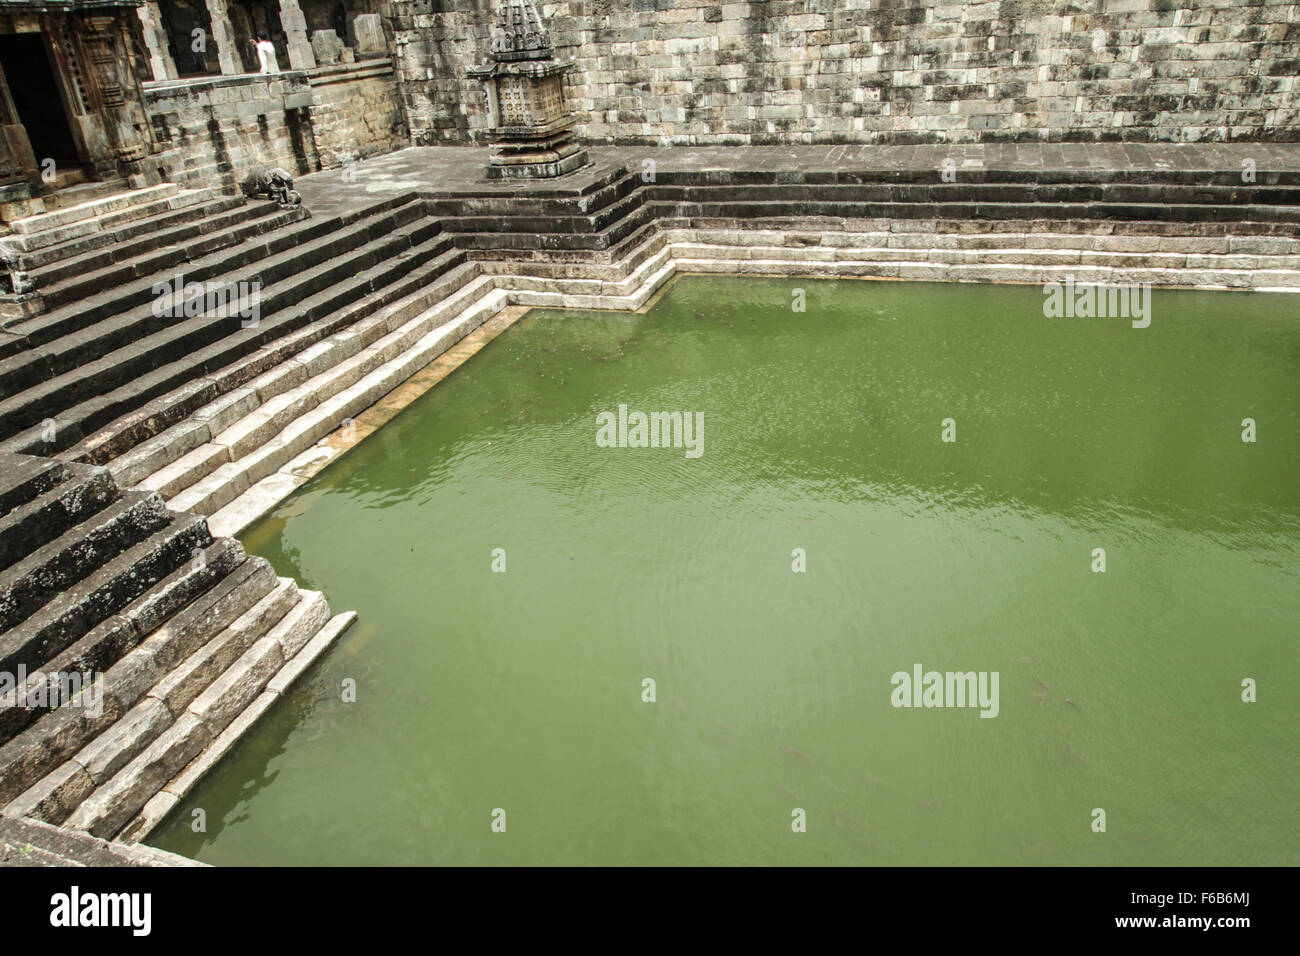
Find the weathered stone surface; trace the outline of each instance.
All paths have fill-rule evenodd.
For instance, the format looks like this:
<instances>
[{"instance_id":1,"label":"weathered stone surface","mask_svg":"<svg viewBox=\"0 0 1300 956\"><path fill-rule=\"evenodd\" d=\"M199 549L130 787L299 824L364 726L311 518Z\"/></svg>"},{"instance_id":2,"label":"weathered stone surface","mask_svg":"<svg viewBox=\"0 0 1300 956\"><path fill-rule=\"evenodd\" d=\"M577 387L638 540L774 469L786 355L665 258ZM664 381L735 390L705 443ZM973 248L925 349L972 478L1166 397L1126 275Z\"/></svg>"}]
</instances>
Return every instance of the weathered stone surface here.
<instances>
[{"instance_id":1,"label":"weathered stone surface","mask_svg":"<svg viewBox=\"0 0 1300 956\"><path fill-rule=\"evenodd\" d=\"M59 461L22 455L0 454L0 516L7 516L13 509L38 497L55 485L65 480L70 472L66 464Z\"/></svg>"},{"instance_id":2,"label":"weathered stone surface","mask_svg":"<svg viewBox=\"0 0 1300 956\"><path fill-rule=\"evenodd\" d=\"M264 688L270 678L285 661L281 645L275 638L267 636L256 642L189 705L189 713L202 719L213 735L221 732Z\"/></svg>"},{"instance_id":3,"label":"weathered stone surface","mask_svg":"<svg viewBox=\"0 0 1300 956\"><path fill-rule=\"evenodd\" d=\"M278 699L278 695L264 689L225 728L216 739L167 785L162 792L177 800L187 794L257 722Z\"/></svg>"},{"instance_id":4,"label":"weathered stone surface","mask_svg":"<svg viewBox=\"0 0 1300 956\"><path fill-rule=\"evenodd\" d=\"M0 817L0 865L21 865L38 853L50 862L42 865L98 867L121 866L173 866L192 867L205 865L192 860L145 846L130 846L107 842L84 833L50 825L44 822Z\"/></svg>"},{"instance_id":5,"label":"weathered stone surface","mask_svg":"<svg viewBox=\"0 0 1300 956\"><path fill-rule=\"evenodd\" d=\"M61 823L94 789L95 783L76 761L68 761L51 772L5 807L5 815L19 818L28 817L56 824Z\"/></svg>"},{"instance_id":6,"label":"weathered stone surface","mask_svg":"<svg viewBox=\"0 0 1300 956\"><path fill-rule=\"evenodd\" d=\"M568 94L593 141L711 144L854 142L1096 141L1113 137L1138 142L1297 138L1287 79L1294 74L1295 23L1285 4L1229 12L1202 3L1174 11L1160 4L968 3L940 0L918 3L712 3L707 0L662 0L653 4L557 4L545 22L559 57L577 60ZM409 102L408 119L414 143L459 143L487 126L483 96L460 72L483 54L465 35L488 40L494 0L469 0L437 15L438 32L431 37L420 0L395 0L392 6L398 71ZM1249 42L1241 36L1248 19L1257 36Z\"/></svg>"},{"instance_id":7,"label":"weathered stone surface","mask_svg":"<svg viewBox=\"0 0 1300 956\"><path fill-rule=\"evenodd\" d=\"M353 21L353 28L356 40L355 51L360 56L380 54L386 51L386 44L380 14L358 14Z\"/></svg>"},{"instance_id":8,"label":"weathered stone surface","mask_svg":"<svg viewBox=\"0 0 1300 956\"><path fill-rule=\"evenodd\" d=\"M146 698L110 727L102 732L76 755L75 759L97 785L101 785L173 722L173 716L162 703L151 698Z\"/></svg>"},{"instance_id":9,"label":"weathered stone surface","mask_svg":"<svg viewBox=\"0 0 1300 956\"><path fill-rule=\"evenodd\" d=\"M266 690L277 695L283 695L292 685L351 625L356 619L355 612L346 612L331 619L313 635L310 639L276 674L267 685Z\"/></svg>"},{"instance_id":10,"label":"weathered stone surface","mask_svg":"<svg viewBox=\"0 0 1300 956\"><path fill-rule=\"evenodd\" d=\"M81 804L64 824L70 828L84 830L106 839L114 836L173 776L211 741L212 735L201 720L193 714L184 714L159 738Z\"/></svg>"},{"instance_id":11,"label":"weathered stone surface","mask_svg":"<svg viewBox=\"0 0 1300 956\"><path fill-rule=\"evenodd\" d=\"M312 32L311 46L318 65L328 65L338 63L343 46L343 42L333 29L319 29Z\"/></svg>"},{"instance_id":12,"label":"weathered stone surface","mask_svg":"<svg viewBox=\"0 0 1300 956\"><path fill-rule=\"evenodd\" d=\"M272 628L268 635L280 644L283 659L287 661L296 655L317 633L331 619L328 604L321 592L309 591L300 591L301 600L285 617Z\"/></svg>"},{"instance_id":13,"label":"weathered stone surface","mask_svg":"<svg viewBox=\"0 0 1300 956\"><path fill-rule=\"evenodd\" d=\"M252 645L293 609L301 597L295 585L286 579L278 581L275 588L267 593L254 605L178 664L149 691L150 696L164 702L173 713L179 713L186 708Z\"/></svg>"},{"instance_id":14,"label":"weathered stone surface","mask_svg":"<svg viewBox=\"0 0 1300 956\"><path fill-rule=\"evenodd\" d=\"M105 693L103 712L93 717L86 708L65 707L46 715L25 731L0 747L0 806L13 799L25 789L32 786L42 777L70 758L97 733L113 724L125 712L117 699Z\"/></svg>"},{"instance_id":15,"label":"weathered stone surface","mask_svg":"<svg viewBox=\"0 0 1300 956\"><path fill-rule=\"evenodd\" d=\"M117 490L111 476L105 469L71 465L69 479L53 486L37 497L15 508L0 518L0 567L8 567L61 534L73 525L98 511L116 498Z\"/></svg>"},{"instance_id":16,"label":"weathered stone surface","mask_svg":"<svg viewBox=\"0 0 1300 956\"><path fill-rule=\"evenodd\" d=\"M0 573L0 631L14 627L60 591L70 586L107 560L166 526L170 519L161 498L156 495L133 493L124 496Z\"/></svg>"},{"instance_id":17,"label":"weathered stone surface","mask_svg":"<svg viewBox=\"0 0 1300 956\"><path fill-rule=\"evenodd\" d=\"M152 634L166 620L189 605L216 582L224 578L246 558L240 542L223 537L205 548L193 548L186 562L121 611L121 616L132 622L139 634Z\"/></svg>"},{"instance_id":18,"label":"weathered stone surface","mask_svg":"<svg viewBox=\"0 0 1300 956\"><path fill-rule=\"evenodd\" d=\"M149 648L137 647L122 658L107 671L104 678L106 693L112 696L124 711L129 709L162 677L162 672L154 655Z\"/></svg>"},{"instance_id":19,"label":"weathered stone surface","mask_svg":"<svg viewBox=\"0 0 1300 956\"><path fill-rule=\"evenodd\" d=\"M279 582L268 562L258 556L247 559L210 590L151 634L141 645L162 672L171 673L178 665L251 608L274 589Z\"/></svg>"},{"instance_id":20,"label":"weathered stone surface","mask_svg":"<svg viewBox=\"0 0 1300 956\"><path fill-rule=\"evenodd\" d=\"M153 830L163 822L180 801L180 797L164 790L152 796L139 813L117 836L116 840L129 845L139 843Z\"/></svg>"}]
</instances>

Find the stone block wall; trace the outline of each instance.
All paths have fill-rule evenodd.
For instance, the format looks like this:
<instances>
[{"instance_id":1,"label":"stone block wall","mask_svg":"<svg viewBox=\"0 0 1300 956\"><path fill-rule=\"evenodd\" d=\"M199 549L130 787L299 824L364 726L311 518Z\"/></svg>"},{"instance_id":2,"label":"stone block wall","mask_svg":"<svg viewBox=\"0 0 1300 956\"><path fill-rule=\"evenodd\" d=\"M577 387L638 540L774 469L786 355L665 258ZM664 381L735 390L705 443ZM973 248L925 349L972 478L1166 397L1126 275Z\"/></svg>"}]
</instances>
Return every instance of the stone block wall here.
<instances>
[{"instance_id":1,"label":"stone block wall","mask_svg":"<svg viewBox=\"0 0 1300 956\"><path fill-rule=\"evenodd\" d=\"M480 83L466 79L465 70L484 61L490 45L489 34L495 15L494 0L388 0L381 9L392 30L395 65L403 109L413 145L462 144L473 140L473 130L486 127L486 100Z\"/></svg>"},{"instance_id":2,"label":"stone block wall","mask_svg":"<svg viewBox=\"0 0 1300 956\"><path fill-rule=\"evenodd\" d=\"M539 3L560 57L577 59L567 92L584 123L579 134L588 141L642 144L1037 141L1203 141L1300 139L1300 3L1271 0L1000 0L970 4L946 0L563 0ZM491 0L388 0L384 11L395 33L399 81L414 143L467 143L486 124L482 88L464 78L465 67L485 59L493 16Z\"/></svg>"},{"instance_id":3,"label":"stone block wall","mask_svg":"<svg viewBox=\"0 0 1300 956\"><path fill-rule=\"evenodd\" d=\"M351 159L370 157L403 148L409 144L399 93L391 59L366 60L358 63L319 68L310 74L315 102L311 114L321 168L334 168Z\"/></svg>"},{"instance_id":4,"label":"stone block wall","mask_svg":"<svg viewBox=\"0 0 1300 956\"><path fill-rule=\"evenodd\" d=\"M304 72L274 74L248 74L204 80L146 84L144 92L157 144L164 150L151 160L160 167L166 180L180 184L233 188L247 175L265 166L280 166L297 176L320 169L320 159L310 115L314 93Z\"/></svg>"}]
</instances>

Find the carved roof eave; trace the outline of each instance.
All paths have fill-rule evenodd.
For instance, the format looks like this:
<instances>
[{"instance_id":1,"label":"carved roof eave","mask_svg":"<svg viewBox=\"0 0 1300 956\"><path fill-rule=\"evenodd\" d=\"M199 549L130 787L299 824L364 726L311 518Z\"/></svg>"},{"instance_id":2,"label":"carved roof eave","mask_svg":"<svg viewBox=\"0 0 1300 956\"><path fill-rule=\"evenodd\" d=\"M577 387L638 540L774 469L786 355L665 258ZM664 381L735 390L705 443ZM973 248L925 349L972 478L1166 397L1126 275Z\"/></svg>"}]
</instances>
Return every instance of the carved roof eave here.
<instances>
[{"instance_id":1,"label":"carved roof eave","mask_svg":"<svg viewBox=\"0 0 1300 956\"><path fill-rule=\"evenodd\" d=\"M496 75L523 75L537 78L565 73L573 69L576 64L572 61L549 60L508 61L495 61L468 68L466 72L469 77L484 80Z\"/></svg>"}]
</instances>

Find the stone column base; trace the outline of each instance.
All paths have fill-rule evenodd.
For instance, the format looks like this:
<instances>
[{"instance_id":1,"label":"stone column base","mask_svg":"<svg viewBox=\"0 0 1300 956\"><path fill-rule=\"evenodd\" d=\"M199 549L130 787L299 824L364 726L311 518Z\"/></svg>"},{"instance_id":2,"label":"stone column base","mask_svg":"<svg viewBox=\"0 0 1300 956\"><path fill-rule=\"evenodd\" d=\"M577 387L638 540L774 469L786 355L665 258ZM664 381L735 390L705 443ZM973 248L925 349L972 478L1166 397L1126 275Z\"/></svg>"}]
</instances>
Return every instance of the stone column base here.
<instances>
[{"instance_id":1,"label":"stone column base","mask_svg":"<svg viewBox=\"0 0 1300 956\"><path fill-rule=\"evenodd\" d=\"M576 147L566 155L556 151L527 152L511 154L508 158L494 155L486 171L487 178L492 180L509 179L533 179L558 177L586 166L590 162L587 150Z\"/></svg>"}]
</instances>

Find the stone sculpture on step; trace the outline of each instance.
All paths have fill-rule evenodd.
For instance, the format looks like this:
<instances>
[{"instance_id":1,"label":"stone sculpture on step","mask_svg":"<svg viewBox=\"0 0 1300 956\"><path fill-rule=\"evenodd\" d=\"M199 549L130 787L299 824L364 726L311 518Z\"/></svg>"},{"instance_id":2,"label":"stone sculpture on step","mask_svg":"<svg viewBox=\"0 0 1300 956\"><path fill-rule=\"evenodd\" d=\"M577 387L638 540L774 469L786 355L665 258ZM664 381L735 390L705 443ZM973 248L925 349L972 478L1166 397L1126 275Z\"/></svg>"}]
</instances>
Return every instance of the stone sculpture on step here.
<instances>
[{"instance_id":1,"label":"stone sculpture on step","mask_svg":"<svg viewBox=\"0 0 1300 956\"><path fill-rule=\"evenodd\" d=\"M302 202L300 194L293 189L293 177L284 168L272 167L247 177L241 185L241 190L247 198L265 198L274 200L282 207L298 206Z\"/></svg>"}]
</instances>

